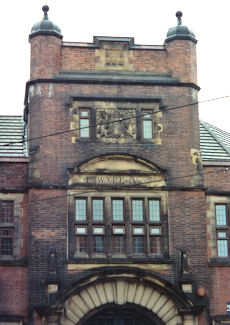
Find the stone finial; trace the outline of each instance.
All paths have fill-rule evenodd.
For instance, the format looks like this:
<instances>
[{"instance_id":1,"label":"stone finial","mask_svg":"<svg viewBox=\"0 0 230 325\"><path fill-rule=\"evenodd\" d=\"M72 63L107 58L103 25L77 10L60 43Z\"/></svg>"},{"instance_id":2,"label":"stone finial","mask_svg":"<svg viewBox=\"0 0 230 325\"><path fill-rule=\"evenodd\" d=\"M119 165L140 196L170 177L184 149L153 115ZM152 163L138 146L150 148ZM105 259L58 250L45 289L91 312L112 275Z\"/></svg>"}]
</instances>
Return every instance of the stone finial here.
<instances>
[{"instance_id":1,"label":"stone finial","mask_svg":"<svg viewBox=\"0 0 230 325\"><path fill-rule=\"evenodd\" d=\"M183 15L181 11L177 11L176 14L177 19L177 23L178 25L182 25L182 18L181 20L182 15Z\"/></svg>"},{"instance_id":2,"label":"stone finial","mask_svg":"<svg viewBox=\"0 0 230 325\"><path fill-rule=\"evenodd\" d=\"M44 5L42 8L42 9L44 13L44 18L46 18L47 20L48 16L49 6L48 5Z\"/></svg>"}]
</instances>

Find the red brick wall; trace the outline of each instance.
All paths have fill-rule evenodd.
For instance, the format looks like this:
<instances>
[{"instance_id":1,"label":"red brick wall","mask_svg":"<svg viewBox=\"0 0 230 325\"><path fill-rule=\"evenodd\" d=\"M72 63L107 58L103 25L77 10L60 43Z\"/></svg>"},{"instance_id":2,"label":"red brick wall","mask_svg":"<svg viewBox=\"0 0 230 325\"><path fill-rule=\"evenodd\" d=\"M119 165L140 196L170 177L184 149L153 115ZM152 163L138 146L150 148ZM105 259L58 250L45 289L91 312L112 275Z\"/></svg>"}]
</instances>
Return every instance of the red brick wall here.
<instances>
[{"instance_id":1,"label":"red brick wall","mask_svg":"<svg viewBox=\"0 0 230 325\"><path fill-rule=\"evenodd\" d=\"M229 303L230 299L230 275L229 266L224 266L226 267L210 267L209 273L210 275L209 285L210 291L210 299L211 315L226 314L226 306L228 301Z\"/></svg>"},{"instance_id":2,"label":"red brick wall","mask_svg":"<svg viewBox=\"0 0 230 325\"><path fill-rule=\"evenodd\" d=\"M13 315L24 316L26 321L28 310L28 272L27 267L7 266L0 266L0 314L6 314Z\"/></svg>"},{"instance_id":3,"label":"red brick wall","mask_svg":"<svg viewBox=\"0 0 230 325\"><path fill-rule=\"evenodd\" d=\"M205 187L207 187L209 191L230 191L230 184L229 180L230 174L230 169L228 170L224 170L228 167L222 166L205 166L204 169L204 183Z\"/></svg>"},{"instance_id":4,"label":"red brick wall","mask_svg":"<svg viewBox=\"0 0 230 325\"><path fill-rule=\"evenodd\" d=\"M197 190L199 191L170 191L168 196L169 214L169 229L170 251L172 255L178 254L180 250L185 250L188 254L190 271L195 275L195 278L200 285L208 289L208 283L207 248L206 227L205 192Z\"/></svg>"},{"instance_id":5,"label":"red brick wall","mask_svg":"<svg viewBox=\"0 0 230 325\"><path fill-rule=\"evenodd\" d=\"M55 36L47 35L49 36L43 35L38 36L34 37L30 40L31 46L31 60L30 77L31 79L44 78L52 78L55 73L56 75L61 66L61 40Z\"/></svg>"},{"instance_id":6,"label":"red brick wall","mask_svg":"<svg viewBox=\"0 0 230 325\"><path fill-rule=\"evenodd\" d=\"M35 89L39 86L34 86L34 95L31 99L30 117L30 138L66 130L70 129L71 118L70 109L66 104L72 94L98 95L113 96L150 96L154 95L162 98L164 104L170 107L187 104L192 102L191 92L189 88L183 87L136 86L100 85L71 85L53 84L53 97L49 98L49 84L39 84L42 93L38 96ZM161 137L162 141L161 145L148 146L135 140L128 148L126 144L117 146L117 152L123 152L142 156L161 166L169 169L168 177L172 178L195 173L195 167L193 163L190 149L193 148L199 150L199 143L197 106L191 107L190 106L170 111L162 112L162 118L158 119L162 126L162 130ZM63 134L30 142L31 156L31 163L29 169L30 177L30 181L33 182L33 168L39 169L40 176L40 181L44 184L62 185L67 176L67 168L70 168L85 160L97 155L109 152L114 152L114 145L111 150L106 144L100 143L100 151L94 141L87 143L87 146L79 143L71 143L74 132ZM191 178L188 177L175 180L171 179L170 182L186 186L191 186ZM36 164L32 163L36 160Z\"/></svg>"},{"instance_id":7,"label":"red brick wall","mask_svg":"<svg viewBox=\"0 0 230 325\"><path fill-rule=\"evenodd\" d=\"M0 162L0 189L24 189L27 184L27 168L28 164L26 163L22 163L4 162Z\"/></svg>"}]
</instances>

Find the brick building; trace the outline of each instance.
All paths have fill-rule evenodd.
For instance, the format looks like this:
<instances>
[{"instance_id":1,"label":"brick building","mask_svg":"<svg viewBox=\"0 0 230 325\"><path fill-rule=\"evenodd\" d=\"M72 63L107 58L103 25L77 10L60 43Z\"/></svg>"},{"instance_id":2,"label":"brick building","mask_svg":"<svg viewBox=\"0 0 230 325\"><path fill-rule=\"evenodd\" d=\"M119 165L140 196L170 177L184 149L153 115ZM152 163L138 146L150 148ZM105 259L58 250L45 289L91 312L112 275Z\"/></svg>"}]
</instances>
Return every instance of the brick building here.
<instances>
[{"instance_id":1,"label":"brick building","mask_svg":"<svg viewBox=\"0 0 230 325\"><path fill-rule=\"evenodd\" d=\"M93 43L66 42L62 40L61 30L48 19L48 6L43 6L44 16L41 22L34 25L29 38L31 49L31 79L26 85L24 119L17 116L0 116L0 324L30 324L129 325L220 324L230 322L228 303L230 299L230 221L229 217L230 191L228 166L230 166L230 135L204 122L199 122L197 102L199 89L196 72L196 39L192 31L181 23L181 12L177 12L177 26L169 29L164 45L136 45L133 38L115 37L94 37Z\"/></svg>"}]
</instances>

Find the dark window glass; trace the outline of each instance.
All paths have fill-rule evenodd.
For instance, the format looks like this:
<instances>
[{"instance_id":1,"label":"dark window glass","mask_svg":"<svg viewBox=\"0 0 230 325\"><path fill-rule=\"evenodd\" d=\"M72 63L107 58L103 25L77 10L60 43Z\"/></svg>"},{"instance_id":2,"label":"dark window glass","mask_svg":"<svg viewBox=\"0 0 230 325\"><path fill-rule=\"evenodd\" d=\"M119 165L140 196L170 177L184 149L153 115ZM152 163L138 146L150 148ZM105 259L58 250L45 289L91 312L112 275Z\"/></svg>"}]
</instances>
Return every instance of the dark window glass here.
<instances>
[{"instance_id":1,"label":"dark window glass","mask_svg":"<svg viewBox=\"0 0 230 325\"><path fill-rule=\"evenodd\" d=\"M229 245L230 245L229 240L229 218L228 214L229 206L226 204L216 204L215 206L216 220L216 225L217 249L217 253L218 257L228 257L229 255L230 250Z\"/></svg>"},{"instance_id":2,"label":"dark window glass","mask_svg":"<svg viewBox=\"0 0 230 325\"><path fill-rule=\"evenodd\" d=\"M10 200L3 200L1 201L0 202L0 223L13 223L14 213L14 201Z\"/></svg>"},{"instance_id":3,"label":"dark window glass","mask_svg":"<svg viewBox=\"0 0 230 325\"><path fill-rule=\"evenodd\" d=\"M161 254L162 252L162 238L159 236L150 236L150 253L155 254Z\"/></svg>"},{"instance_id":4,"label":"dark window glass","mask_svg":"<svg viewBox=\"0 0 230 325\"><path fill-rule=\"evenodd\" d=\"M88 243L87 238L88 240L87 236L76 236L76 253L81 254L87 254L88 252Z\"/></svg>"},{"instance_id":5,"label":"dark window glass","mask_svg":"<svg viewBox=\"0 0 230 325\"><path fill-rule=\"evenodd\" d=\"M113 235L112 248L112 252L115 254L124 254L125 250L124 243L124 236L119 236L115 235L114 237Z\"/></svg>"},{"instance_id":6,"label":"dark window glass","mask_svg":"<svg viewBox=\"0 0 230 325\"><path fill-rule=\"evenodd\" d=\"M13 255L13 230L11 229L1 229L1 235L0 239L1 247L0 246L1 251L1 255Z\"/></svg>"},{"instance_id":7,"label":"dark window glass","mask_svg":"<svg viewBox=\"0 0 230 325\"><path fill-rule=\"evenodd\" d=\"M93 239L93 253L102 254L104 253L104 236L94 236Z\"/></svg>"},{"instance_id":8,"label":"dark window glass","mask_svg":"<svg viewBox=\"0 0 230 325\"><path fill-rule=\"evenodd\" d=\"M133 236L133 250L134 254L143 254L144 252L144 236Z\"/></svg>"}]
</instances>

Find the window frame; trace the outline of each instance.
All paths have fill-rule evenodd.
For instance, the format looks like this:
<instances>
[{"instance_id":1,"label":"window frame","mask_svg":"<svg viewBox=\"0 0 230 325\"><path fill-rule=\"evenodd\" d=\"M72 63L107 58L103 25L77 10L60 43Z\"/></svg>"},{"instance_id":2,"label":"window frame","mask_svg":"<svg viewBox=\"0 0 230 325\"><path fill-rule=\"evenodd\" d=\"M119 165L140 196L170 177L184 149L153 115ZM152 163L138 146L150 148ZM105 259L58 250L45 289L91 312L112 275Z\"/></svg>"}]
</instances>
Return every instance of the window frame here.
<instances>
[{"instance_id":1,"label":"window frame","mask_svg":"<svg viewBox=\"0 0 230 325\"><path fill-rule=\"evenodd\" d=\"M216 203L215 206L215 215L216 235L216 245L217 257L222 259L223 258L229 258L230 256L230 217L229 213L230 205L226 203ZM225 217L226 223L224 224L218 224L217 206L225 206ZM227 244L227 255L222 256L219 252L219 243L225 241ZM226 237L219 237L219 233L225 233L226 235Z\"/></svg>"},{"instance_id":2,"label":"window frame","mask_svg":"<svg viewBox=\"0 0 230 325\"><path fill-rule=\"evenodd\" d=\"M124 202L124 198L116 197L111 197L111 218L113 223L123 223L125 222L124 218L125 218ZM123 213L122 218L123 219L119 220L114 219L113 208L113 202L115 201L122 201L122 209Z\"/></svg>"},{"instance_id":3,"label":"window frame","mask_svg":"<svg viewBox=\"0 0 230 325\"><path fill-rule=\"evenodd\" d=\"M75 223L83 223L87 222L89 217L88 206L88 198L86 197L77 197L77 199L76 197L74 201L75 203L75 207L74 205L75 211L74 209L75 213ZM87 203L85 204L86 206L86 218L84 219L76 219L76 201L78 201L79 200L83 200Z\"/></svg>"},{"instance_id":4,"label":"window frame","mask_svg":"<svg viewBox=\"0 0 230 325\"><path fill-rule=\"evenodd\" d=\"M90 139L92 135L91 132L91 109L87 107L86 108L82 107L79 107L79 137L82 139ZM81 125L81 121L84 120L88 120L88 126L86 127L82 127ZM88 135L86 136L85 137L82 133L82 129L84 133L84 131L88 130ZM87 112L88 114L88 116L84 116L83 117L82 112Z\"/></svg>"},{"instance_id":5,"label":"window frame","mask_svg":"<svg viewBox=\"0 0 230 325\"><path fill-rule=\"evenodd\" d=\"M153 197L150 195L142 195L132 192L127 195L122 193L124 195L114 195L114 193L107 193L103 192L94 196L89 195L87 198L84 196L80 196L73 198L73 202L76 199L87 199L88 213L87 217L85 221L76 221L74 216L75 227L74 236L88 236L88 254L78 254L73 248L73 256L80 259L86 257L87 259L94 258L132 258L130 259L140 258L148 260L150 258L164 258L168 252L168 242L167 231L164 231L165 236L163 238L163 225L162 212L164 197L164 195ZM123 220L113 220L113 202L116 200L122 200L123 208ZM150 221L149 208L150 200L156 200L159 204L159 220ZM93 204L94 200L100 200L103 205L103 219L99 220L93 220ZM141 201L141 207L143 216L141 220L133 220L133 205L135 200ZM160 251L152 252L150 245L150 236L160 237ZM104 251L100 253L95 251L95 241L94 236L103 236L104 247ZM143 240L142 240L144 247L141 252L137 252L134 248L135 236L143 236ZM113 242L120 240L115 238L123 236L120 243L122 247L120 249L113 249ZM77 234L76 231L77 227L87 229L84 234ZM151 234L149 230L153 228L159 229L158 234ZM142 233L134 233L134 230L139 228L143 229ZM95 233L95 228L101 228L104 230L99 233ZM164 227L166 227L168 223L164 223Z\"/></svg>"},{"instance_id":6,"label":"window frame","mask_svg":"<svg viewBox=\"0 0 230 325\"><path fill-rule=\"evenodd\" d=\"M104 223L105 221L105 202L104 198L100 197L92 197L91 200L91 220L93 224L96 223ZM94 218L94 213L93 202L95 201L101 201L103 202L102 206L103 206L102 212L103 214L102 219L96 220Z\"/></svg>"},{"instance_id":7,"label":"window frame","mask_svg":"<svg viewBox=\"0 0 230 325\"><path fill-rule=\"evenodd\" d=\"M144 198L131 198L131 217L132 223L144 223L145 221L145 209ZM133 213L134 215L133 202L135 201L141 201L142 203L142 219L136 220L135 221L134 216Z\"/></svg>"},{"instance_id":8,"label":"window frame","mask_svg":"<svg viewBox=\"0 0 230 325\"><path fill-rule=\"evenodd\" d=\"M153 109L142 109L141 113L142 115L142 139L145 140L149 140L153 139L154 129L153 113ZM145 121L150 121L151 123L151 137L145 137L145 128L147 128L143 125L146 123L144 123ZM151 116L149 117L145 116L148 114Z\"/></svg>"},{"instance_id":9,"label":"window frame","mask_svg":"<svg viewBox=\"0 0 230 325\"><path fill-rule=\"evenodd\" d=\"M14 250L15 240L14 235L15 237L14 225L15 217L14 204L14 200L10 199L9 200L5 199L1 199L0 202L0 257L7 258L13 257L14 255ZM7 238L11 239L11 254L4 254L3 251L3 240ZM12 234L11 235L7 235L3 234L4 231L8 231ZM9 205L9 209L3 209L4 205ZM8 213L10 209L11 211L11 216L9 219Z\"/></svg>"}]
</instances>

